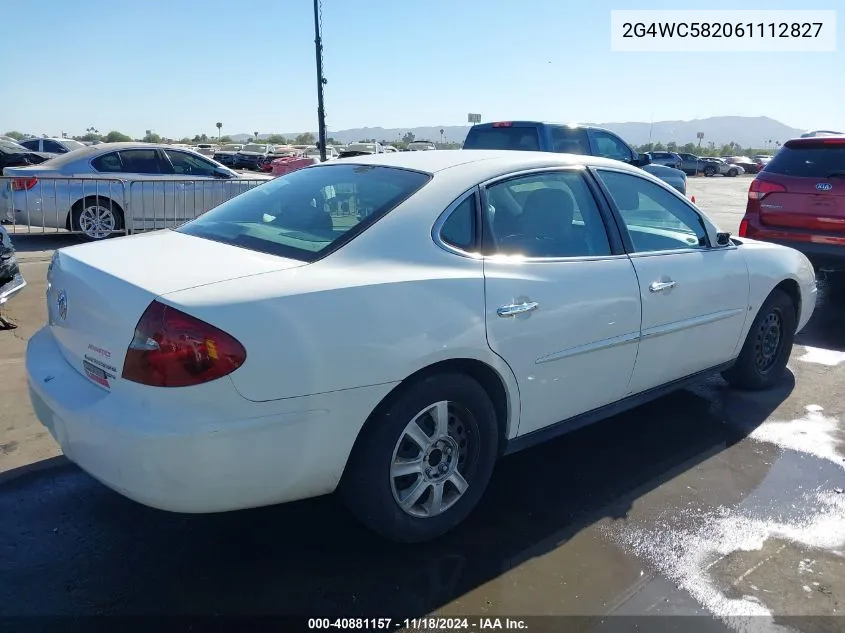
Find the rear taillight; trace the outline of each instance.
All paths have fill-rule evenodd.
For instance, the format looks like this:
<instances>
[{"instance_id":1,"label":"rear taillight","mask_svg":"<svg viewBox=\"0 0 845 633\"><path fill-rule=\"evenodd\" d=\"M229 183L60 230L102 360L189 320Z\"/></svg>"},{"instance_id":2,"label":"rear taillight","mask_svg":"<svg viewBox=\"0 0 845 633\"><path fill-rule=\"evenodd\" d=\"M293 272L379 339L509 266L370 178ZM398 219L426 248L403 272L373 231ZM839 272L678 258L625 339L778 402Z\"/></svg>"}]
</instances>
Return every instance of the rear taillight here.
<instances>
[{"instance_id":1,"label":"rear taillight","mask_svg":"<svg viewBox=\"0 0 845 633\"><path fill-rule=\"evenodd\" d=\"M124 379L151 386L166 387L181 387L201 384L226 376L240 367L246 361L246 351L238 340L214 326L169 306L153 301L147 308L137 324L134 337L128 348L122 374Z\"/></svg>"},{"instance_id":2,"label":"rear taillight","mask_svg":"<svg viewBox=\"0 0 845 633\"><path fill-rule=\"evenodd\" d=\"M746 237L748 229L749 221L746 219L742 219L739 226L738 233L738 237Z\"/></svg>"},{"instance_id":3,"label":"rear taillight","mask_svg":"<svg viewBox=\"0 0 845 633\"><path fill-rule=\"evenodd\" d=\"M785 193L787 190L785 186L779 183L758 179L760 178L755 178L751 183L749 188L748 195L748 200L761 200L767 195L771 193L780 192Z\"/></svg>"},{"instance_id":4,"label":"rear taillight","mask_svg":"<svg viewBox=\"0 0 845 633\"><path fill-rule=\"evenodd\" d=\"M38 180L36 177L30 177L26 178L13 178L11 182L11 186L13 191L19 191L30 190L37 184Z\"/></svg>"}]
</instances>

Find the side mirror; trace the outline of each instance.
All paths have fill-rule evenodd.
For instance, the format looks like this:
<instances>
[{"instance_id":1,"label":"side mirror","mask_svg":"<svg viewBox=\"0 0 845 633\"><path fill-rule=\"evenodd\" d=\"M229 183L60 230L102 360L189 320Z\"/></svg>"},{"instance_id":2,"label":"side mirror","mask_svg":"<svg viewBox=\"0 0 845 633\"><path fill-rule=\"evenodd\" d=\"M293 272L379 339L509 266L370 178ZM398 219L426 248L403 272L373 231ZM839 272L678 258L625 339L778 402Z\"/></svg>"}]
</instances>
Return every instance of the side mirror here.
<instances>
[{"instance_id":1,"label":"side mirror","mask_svg":"<svg viewBox=\"0 0 845 633\"><path fill-rule=\"evenodd\" d=\"M718 232L716 235L716 242L718 246L728 246L732 243L730 237L732 235L728 232Z\"/></svg>"},{"instance_id":2,"label":"side mirror","mask_svg":"<svg viewBox=\"0 0 845 633\"><path fill-rule=\"evenodd\" d=\"M633 165L638 167L642 167L651 164L651 159L649 155L645 153L641 153L636 155L633 161Z\"/></svg>"}]
</instances>

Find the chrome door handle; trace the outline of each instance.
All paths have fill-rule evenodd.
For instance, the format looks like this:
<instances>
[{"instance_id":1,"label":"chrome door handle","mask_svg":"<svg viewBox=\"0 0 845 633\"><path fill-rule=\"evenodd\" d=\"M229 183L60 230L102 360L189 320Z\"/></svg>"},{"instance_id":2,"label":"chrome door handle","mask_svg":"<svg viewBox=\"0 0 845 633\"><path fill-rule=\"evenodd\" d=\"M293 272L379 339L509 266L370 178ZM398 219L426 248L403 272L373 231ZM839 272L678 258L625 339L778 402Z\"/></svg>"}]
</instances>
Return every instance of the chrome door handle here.
<instances>
[{"instance_id":1,"label":"chrome door handle","mask_svg":"<svg viewBox=\"0 0 845 633\"><path fill-rule=\"evenodd\" d=\"M650 292L655 293L661 292L672 288L676 285L676 281L671 281L667 282L654 282L650 284L649 288Z\"/></svg>"},{"instance_id":2,"label":"chrome door handle","mask_svg":"<svg viewBox=\"0 0 845 633\"><path fill-rule=\"evenodd\" d=\"M525 302L520 304L512 304L500 307L497 310L497 315L504 318L514 316L531 312L537 309L539 306L539 302Z\"/></svg>"}]
</instances>

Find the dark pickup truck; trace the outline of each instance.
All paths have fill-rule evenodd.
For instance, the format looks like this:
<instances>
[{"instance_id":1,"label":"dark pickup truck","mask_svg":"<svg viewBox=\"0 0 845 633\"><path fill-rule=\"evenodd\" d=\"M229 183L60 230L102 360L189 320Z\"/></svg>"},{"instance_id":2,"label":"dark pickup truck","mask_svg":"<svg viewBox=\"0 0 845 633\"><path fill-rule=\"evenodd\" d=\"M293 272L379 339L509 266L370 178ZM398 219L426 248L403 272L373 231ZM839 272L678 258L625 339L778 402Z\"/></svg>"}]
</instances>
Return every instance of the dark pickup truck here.
<instances>
[{"instance_id":1,"label":"dark pickup truck","mask_svg":"<svg viewBox=\"0 0 845 633\"><path fill-rule=\"evenodd\" d=\"M508 121L477 124L471 127L464 142L463 149L491 149L554 152L598 156L622 161L639 167L670 185L686 196L687 176L683 171L666 166L650 163L650 158L645 154L637 153L621 138L608 130L592 126L568 125L530 121Z\"/></svg>"}]
</instances>

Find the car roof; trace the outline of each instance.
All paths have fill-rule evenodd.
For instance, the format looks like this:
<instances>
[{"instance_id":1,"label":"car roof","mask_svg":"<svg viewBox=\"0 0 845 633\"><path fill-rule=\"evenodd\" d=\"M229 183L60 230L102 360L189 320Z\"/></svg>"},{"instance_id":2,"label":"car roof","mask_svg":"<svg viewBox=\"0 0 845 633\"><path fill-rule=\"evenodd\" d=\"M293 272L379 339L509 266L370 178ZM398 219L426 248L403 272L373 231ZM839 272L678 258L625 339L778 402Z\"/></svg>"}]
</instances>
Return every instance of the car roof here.
<instances>
[{"instance_id":1,"label":"car roof","mask_svg":"<svg viewBox=\"0 0 845 633\"><path fill-rule=\"evenodd\" d=\"M342 163L369 165L380 165L420 171L432 174L457 167L472 165L480 166L483 171L489 171L491 177L497 174L528 169L547 167L578 165L603 166L624 169L637 173L643 173L640 169L614 160L585 155L576 155L548 152L501 150L438 150L427 152L402 152L364 155L342 159Z\"/></svg>"},{"instance_id":2,"label":"car roof","mask_svg":"<svg viewBox=\"0 0 845 633\"><path fill-rule=\"evenodd\" d=\"M117 142L115 143L102 143L77 149L71 152L60 155L50 160L49 164L51 168L57 168L81 160L92 159L104 154L119 150L140 149L184 149L182 148L175 148L170 145L139 142Z\"/></svg>"},{"instance_id":3,"label":"car roof","mask_svg":"<svg viewBox=\"0 0 845 633\"><path fill-rule=\"evenodd\" d=\"M594 125L589 124L567 123L533 120L516 120L506 121L494 121L482 123L471 126L470 130L482 127L487 128L507 123L511 126L545 126L564 127L574 129L594 130L610 132L615 135L619 136L619 134L609 129Z\"/></svg>"}]
</instances>

